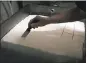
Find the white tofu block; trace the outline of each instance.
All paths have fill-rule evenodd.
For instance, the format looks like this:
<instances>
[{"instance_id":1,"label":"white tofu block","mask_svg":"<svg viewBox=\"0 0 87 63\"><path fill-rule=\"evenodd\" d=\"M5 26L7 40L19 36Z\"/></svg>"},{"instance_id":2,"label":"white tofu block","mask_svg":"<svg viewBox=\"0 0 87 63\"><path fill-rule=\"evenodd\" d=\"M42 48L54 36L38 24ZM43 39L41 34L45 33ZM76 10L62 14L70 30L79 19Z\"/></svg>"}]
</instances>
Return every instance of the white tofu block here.
<instances>
[{"instance_id":1,"label":"white tofu block","mask_svg":"<svg viewBox=\"0 0 87 63\"><path fill-rule=\"evenodd\" d=\"M51 24L41 27L34 29L31 30L27 37L23 38L24 37L21 37L23 33L24 33L27 28L27 27L29 20L35 17L35 15L31 15L27 17L18 24L9 32L2 38L2 41L5 41L9 43L18 44L24 46L33 48L42 50L43 51L56 54L61 55L69 56L72 57L81 58L82 56L82 49L81 51L82 45L81 46L82 42L78 42L79 39L75 41L76 40L72 40L72 35L64 32L62 36L61 35L66 24L66 23L55 24Z\"/></svg>"}]
</instances>

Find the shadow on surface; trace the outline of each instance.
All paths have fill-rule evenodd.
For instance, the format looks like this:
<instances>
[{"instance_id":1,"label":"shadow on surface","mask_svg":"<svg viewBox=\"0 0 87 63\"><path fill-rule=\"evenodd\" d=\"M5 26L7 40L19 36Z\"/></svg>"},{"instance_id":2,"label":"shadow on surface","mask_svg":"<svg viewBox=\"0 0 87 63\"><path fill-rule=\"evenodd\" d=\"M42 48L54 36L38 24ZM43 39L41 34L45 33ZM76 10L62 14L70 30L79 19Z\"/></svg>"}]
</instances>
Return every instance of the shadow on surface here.
<instances>
[{"instance_id":1,"label":"shadow on surface","mask_svg":"<svg viewBox=\"0 0 87 63\"><path fill-rule=\"evenodd\" d=\"M80 60L79 59L73 58L67 56L57 55L46 52L44 52L38 49L27 47L15 44L8 43L4 42L2 42L2 49L0 51L0 62L3 63L76 63Z\"/></svg>"}]
</instances>

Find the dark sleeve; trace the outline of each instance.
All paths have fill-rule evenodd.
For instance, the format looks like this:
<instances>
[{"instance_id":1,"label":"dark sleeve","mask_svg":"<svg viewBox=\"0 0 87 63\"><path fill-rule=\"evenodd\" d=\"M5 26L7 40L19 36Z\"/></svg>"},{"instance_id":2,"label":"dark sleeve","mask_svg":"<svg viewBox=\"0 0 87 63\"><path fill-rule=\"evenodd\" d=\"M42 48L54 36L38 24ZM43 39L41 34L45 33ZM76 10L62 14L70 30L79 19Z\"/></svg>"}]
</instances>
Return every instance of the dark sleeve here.
<instances>
[{"instance_id":1,"label":"dark sleeve","mask_svg":"<svg viewBox=\"0 0 87 63\"><path fill-rule=\"evenodd\" d=\"M75 1L75 3L77 6L78 7L85 12L86 12L86 1Z\"/></svg>"}]
</instances>

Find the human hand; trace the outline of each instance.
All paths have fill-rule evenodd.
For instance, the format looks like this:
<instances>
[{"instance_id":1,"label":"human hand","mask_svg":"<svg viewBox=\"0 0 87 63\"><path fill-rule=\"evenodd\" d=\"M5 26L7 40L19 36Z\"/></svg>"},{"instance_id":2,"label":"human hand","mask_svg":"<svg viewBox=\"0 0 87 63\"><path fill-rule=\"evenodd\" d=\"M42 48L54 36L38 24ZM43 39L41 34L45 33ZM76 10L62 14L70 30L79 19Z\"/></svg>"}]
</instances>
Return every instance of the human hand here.
<instances>
[{"instance_id":1,"label":"human hand","mask_svg":"<svg viewBox=\"0 0 87 63\"><path fill-rule=\"evenodd\" d=\"M29 23L28 22L28 27L35 28L39 27L40 26L44 26L50 23L49 18L50 17L38 16L40 15L36 16L35 18L31 19Z\"/></svg>"}]
</instances>

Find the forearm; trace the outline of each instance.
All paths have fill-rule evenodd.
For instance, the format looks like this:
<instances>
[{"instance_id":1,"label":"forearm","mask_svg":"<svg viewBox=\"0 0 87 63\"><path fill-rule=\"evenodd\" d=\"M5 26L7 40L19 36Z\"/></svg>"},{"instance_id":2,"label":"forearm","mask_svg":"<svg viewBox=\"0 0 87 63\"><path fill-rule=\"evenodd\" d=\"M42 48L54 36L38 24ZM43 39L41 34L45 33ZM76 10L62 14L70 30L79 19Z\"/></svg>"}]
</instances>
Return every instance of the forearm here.
<instances>
[{"instance_id":1,"label":"forearm","mask_svg":"<svg viewBox=\"0 0 87 63\"><path fill-rule=\"evenodd\" d=\"M49 18L50 22L53 23L58 23L61 22L59 23L66 22L70 22L83 19L84 17L85 19L85 13L83 12L78 8L74 8L72 9L71 9L67 11L54 15L50 17Z\"/></svg>"}]
</instances>

